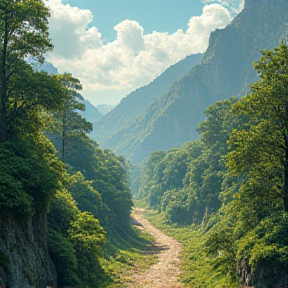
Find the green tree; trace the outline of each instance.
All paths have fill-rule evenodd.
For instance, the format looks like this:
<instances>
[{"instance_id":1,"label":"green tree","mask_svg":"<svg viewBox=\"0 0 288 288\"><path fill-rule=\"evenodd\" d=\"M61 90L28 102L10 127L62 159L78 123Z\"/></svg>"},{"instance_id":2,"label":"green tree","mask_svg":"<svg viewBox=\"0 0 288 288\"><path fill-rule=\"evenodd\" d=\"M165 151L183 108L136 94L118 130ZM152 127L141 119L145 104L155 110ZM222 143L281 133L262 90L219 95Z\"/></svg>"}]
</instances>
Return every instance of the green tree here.
<instances>
[{"instance_id":1,"label":"green tree","mask_svg":"<svg viewBox=\"0 0 288 288\"><path fill-rule=\"evenodd\" d=\"M267 198L266 205L273 200L277 203L278 199L282 199L283 206L286 212L288 212L288 49L287 45L283 44L271 51L263 51L263 57L254 65L261 79L251 86L251 93L239 101L234 108L234 113L241 116L243 114L249 116L249 122L234 130L230 138L229 143L230 152L228 156L228 164L230 173L234 175L241 175L246 182L245 187L249 190L254 192L252 198L256 196L259 200Z\"/></svg>"},{"instance_id":2,"label":"green tree","mask_svg":"<svg viewBox=\"0 0 288 288\"><path fill-rule=\"evenodd\" d=\"M7 128L7 114L9 94L8 86L11 78L15 73L20 73L23 61L27 57L35 57L42 61L42 54L52 48L48 38L48 18L49 14L48 9L41 0L2 0L0 3L0 34L1 38L0 49L0 85L1 89L0 96L0 143L2 143L6 140Z\"/></svg>"},{"instance_id":3,"label":"green tree","mask_svg":"<svg viewBox=\"0 0 288 288\"><path fill-rule=\"evenodd\" d=\"M9 97L7 103L8 105L6 121L7 133L6 140L9 140L17 134L26 134L35 135L42 132L47 125L46 120L44 116L63 109L64 102L66 102L67 97L66 90L56 76L51 76L44 72L39 72L33 71L32 67L23 61L19 67L18 66L19 72L12 75L8 86Z\"/></svg>"},{"instance_id":4,"label":"green tree","mask_svg":"<svg viewBox=\"0 0 288 288\"><path fill-rule=\"evenodd\" d=\"M61 159L63 162L67 162L66 157L67 152L66 149L67 145L72 145L73 141L73 138L78 138L79 134L83 134L88 133L92 130L92 124L86 121L79 113L79 111L85 111L84 99L82 95L77 92L83 88L79 80L73 77L70 73L66 73L58 76L58 78L67 90L67 97L63 107L62 111L55 114L57 130L60 136L61 140Z\"/></svg>"},{"instance_id":5,"label":"green tree","mask_svg":"<svg viewBox=\"0 0 288 288\"><path fill-rule=\"evenodd\" d=\"M83 285L90 285L87 287L99 287L99 283L104 277L104 272L101 267L99 262L98 255L101 245L106 242L105 231L100 225L98 220L91 214L87 212L83 212L78 214L75 221L71 222L71 226L68 231L70 239L73 245L76 252L76 256L78 261L78 268L77 274Z\"/></svg>"},{"instance_id":6,"label":"green tree","mask_svg":"<svg viewBox=\"0 0 288 288\"><path fill-rule=\"evenodd\" d=\"M76 252L72 243L69 237L68 231L71 226L71 222L75 221L77 216L81 212L77 209L75 201L67 190L63 187L57 191L51 202L50 209L48 216L48 250L57 272L58 284L61 286L68 285L72 285L80 281L77 275L77 261ZM61 175L65 178L69 178L69 175Z\"/></svg>"},{"instance_id":7,"label":"green tree","mask_svg":"<svg viewBox=\"0 0 288 288\"><path fill-rule=\"evenodd\" d=\"M107 215L108 207L102 201L100 193L92 187L93 182L86 180L81 172L77 172L76 174L70 176L69 179L65 185L76 201L77 205L81 212L91 212L97 220L98 218L102 226L106 221L105 216Z\"/></svg>"}]
</instances>

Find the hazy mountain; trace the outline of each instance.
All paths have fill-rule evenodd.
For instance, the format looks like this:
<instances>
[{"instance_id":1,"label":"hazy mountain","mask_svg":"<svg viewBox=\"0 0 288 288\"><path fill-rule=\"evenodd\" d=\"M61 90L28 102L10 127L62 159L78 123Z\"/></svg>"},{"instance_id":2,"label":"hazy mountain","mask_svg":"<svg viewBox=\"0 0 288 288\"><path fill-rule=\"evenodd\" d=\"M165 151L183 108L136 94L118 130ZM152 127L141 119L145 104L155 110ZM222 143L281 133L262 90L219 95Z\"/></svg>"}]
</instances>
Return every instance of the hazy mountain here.
<instances>
[{"instance_id":1,"label":"hazy mountain","mask_svg":"<svg viewBox=\"0 0 288 288\"><path fill-rule=\"evenodd\" d=\"M44 63L39 67L39 71L44 71L51 75L55 75L58 74L58 70L55 66L54 67L52 63L44 61Z\"/></svg>"},{"instance_id":2,"label":"hazy mountain","mask_svg":"<svg viewBox=\"0 0 288 288\"><path fill-rule=\"evenodd\" d=\"M120 133L125 134L129 133L130 125L133 125L140 115L144 114L147 109L155 99L160 98L163 94L167 92L173 83L181 78L185 74L189 72L193 66L197 65L201 60L203 56L202 54L187 56L187 57L174 65L171 66L152 82L149 84L134 91L127 96L110 112L102 118L99 122L95 124L95 128L92 137L96 139L100 143L102 147L107 147L107 146L115 148L118 144L118 140L114 141L115 145L110 146L108 143L112 138Z\"/></svg>"},{"instance_id":3,"label":"hazy mountain","mask_svg":"<svg viewBox=\"0 0 288 288\"><path fill-rule=\"evenodd\" d=\"M85 111L79 111L79 112L81 115L83 117L89 122L93 123L98 121L103 117L103 113L98 110L100 109L98 109L87 100L85 100L85 104L86 108ZM93 129L94 131L94 127L93 125Z\"/></svg>"},{"instance_id":4,"label":"hazy mountain","mask_svg":"<svg viewBox=\"0 0 288 288\"><path fill-rule=\"evenodd\" d=\"M97 109L102 113L104 114L102 115L105 115L117 106L115 105L104 104L100 104L96 106Z\"/></svg>"},{"instance_id":5,"label":"hazy mountain","mask_svg":"<svg viewBox=\"0 0 288 288\"><path fill-rule=\"evenodd\" d=\"M114 109L114 113L103 118L97 135L103 147L109 148L135 162L141 161L152 152L158 150L167 150L197 138L198 134L196 130L197 125L204 119L204 110L215 101L226 99L234 95L239 96L245 94L248 90L247 86L257 79L252 63L261 57L260 50L274 48L287 36L288 26L288 1L284 0L246 0L244 10L225 29L217 30L211 34L209 46L200 65L196 66L179 81L175 82L169 91L163 96L155 100L149 107L145 106L145 113L139 113L139 102L136 96L130 94L129 105L123 105L128 99L124 99L120 105ZM148 91L143 97L149 97ZM100 137L101 132L105 137ZM137 111L136 116L133 112ZM133 118L130 113L133 113Z\"/></svg>"}]
</instances>

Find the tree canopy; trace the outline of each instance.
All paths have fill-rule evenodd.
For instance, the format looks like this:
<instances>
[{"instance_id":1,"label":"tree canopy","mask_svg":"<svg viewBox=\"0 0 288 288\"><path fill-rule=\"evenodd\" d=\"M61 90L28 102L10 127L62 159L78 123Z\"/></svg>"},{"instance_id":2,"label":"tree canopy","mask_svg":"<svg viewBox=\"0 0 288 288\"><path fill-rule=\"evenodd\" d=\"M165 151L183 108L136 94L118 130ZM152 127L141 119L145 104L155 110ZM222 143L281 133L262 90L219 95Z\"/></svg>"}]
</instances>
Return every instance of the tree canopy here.
<instances>
[{"instance_id":1,"label":"tree canopy","mask_svg":"<svg viewBox=\"0 0 288 288\"><path fill-rule=\"evenodd\" d=\"M53 47L48 38L48 19L49 13L48 9L41 0L3 0L0 4L0 34L1 38L0 51L0 85L1 89L0 98L0 144L6 140L7 126L7 115L9 92L9 86L11 78L14 74L21 74L24 60L34 57L41 61L43 53L44 53Z\"/></svg>"}]
</instances>

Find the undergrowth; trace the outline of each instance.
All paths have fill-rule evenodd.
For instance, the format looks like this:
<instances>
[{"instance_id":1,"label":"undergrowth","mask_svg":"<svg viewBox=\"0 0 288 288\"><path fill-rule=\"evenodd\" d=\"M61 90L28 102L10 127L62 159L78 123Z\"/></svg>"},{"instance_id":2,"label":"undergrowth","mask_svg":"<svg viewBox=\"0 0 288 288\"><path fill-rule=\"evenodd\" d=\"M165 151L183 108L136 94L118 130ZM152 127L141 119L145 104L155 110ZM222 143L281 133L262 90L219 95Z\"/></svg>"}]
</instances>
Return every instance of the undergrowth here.
<instances>
[{"instance_id":1,"label":"undergrowth","mask_svg":"<svg viewBox=\"0 0 288 288\"><path fill-rule=\"evenodd\" d=\"M135 226L133 226L133 233L124 239L119 237L114 238L113 244L109 244L103 249L100 261L101 265L108 276L106 282L101 285L101 288L126 288L125 283L130 282L133 274L138 273L147 269L156 262L155 256L151 255L147 252L154 239L151 235L139 229Z\"/></svg>"}]
</instances>

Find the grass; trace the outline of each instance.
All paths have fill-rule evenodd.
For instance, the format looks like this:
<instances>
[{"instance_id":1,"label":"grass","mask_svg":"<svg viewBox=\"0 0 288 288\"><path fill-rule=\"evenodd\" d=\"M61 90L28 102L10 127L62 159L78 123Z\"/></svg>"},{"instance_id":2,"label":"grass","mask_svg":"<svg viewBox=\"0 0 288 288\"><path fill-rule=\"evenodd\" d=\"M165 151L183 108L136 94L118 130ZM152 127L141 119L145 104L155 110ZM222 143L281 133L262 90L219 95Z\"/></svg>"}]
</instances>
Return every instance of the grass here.
<instances>
[{"instance_id":1,"label":"grass","mask_svg":"<svg viewBox=\"0 0 288 288\"><path fill-rule=\"evenodd\" d=\"M182 243L182 251L180 256L182 261L181 268L182 270L181 281L189 287L198 288L235 288L238 286L234 283L230 283L229 278L218 271L214 266L214 259L211 257L206 255L204 243L206 240L206 236L201 227L192 225L183 227L168 225L163 215L151 210L146 210L146 214L145 217L156 227L161 230L167 235L172 237Z\"/></svg>"},{"instance_id":2,"label":"grass","mask_svg":"<svg viewBox=\"0 0 288 288\"><path fill-rule=\"evenodd\" d=\"M101 288L126 288L125 283L130 282L134 273L137 274L147 269L156 262L156 257L147 253L154 239L150 234L142 231L136 226L132 226L133 232L125 236L125 238L118 235L113 240L113 244L110 244L104 249L105 255L100 259L100 263L105 272L108 277L106 282L102 284Z\"/></svg>"}]
</instances>

